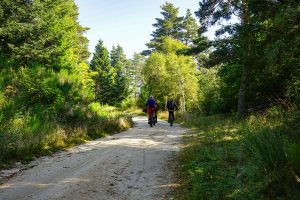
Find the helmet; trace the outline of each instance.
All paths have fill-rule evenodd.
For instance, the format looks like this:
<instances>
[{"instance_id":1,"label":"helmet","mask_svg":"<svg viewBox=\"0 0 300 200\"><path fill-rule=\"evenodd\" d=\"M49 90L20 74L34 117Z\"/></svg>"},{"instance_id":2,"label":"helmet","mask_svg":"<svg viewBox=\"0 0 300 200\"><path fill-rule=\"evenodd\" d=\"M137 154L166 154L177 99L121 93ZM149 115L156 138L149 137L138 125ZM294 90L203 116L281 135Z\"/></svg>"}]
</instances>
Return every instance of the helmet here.
<instances>
[{"instance_id":1,"label":"helmet","mask_svg":"<svg viewBox=\"0 0 300 200\"><path fill-rule=\"evenodd\" d=\"M153 98L153 96L151 94L149 98Z\"/></svg>"}]
</instances>

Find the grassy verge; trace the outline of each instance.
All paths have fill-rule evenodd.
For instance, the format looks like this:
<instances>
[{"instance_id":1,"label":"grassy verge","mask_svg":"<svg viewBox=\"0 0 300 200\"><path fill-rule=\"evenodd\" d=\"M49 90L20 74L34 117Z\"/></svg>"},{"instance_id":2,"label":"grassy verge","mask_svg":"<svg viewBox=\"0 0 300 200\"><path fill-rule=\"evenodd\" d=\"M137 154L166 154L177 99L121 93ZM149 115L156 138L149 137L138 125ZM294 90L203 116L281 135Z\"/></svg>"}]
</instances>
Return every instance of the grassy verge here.
<instances>
[{"instance_id":1,"label":"grassy verge","mask_svg":"<svg viewBox=\"0 0 300 200\"><path fill-rule=\"evenodd\" d=\"M0 132L0 168L4 168L10 165L15 160L28 161L34 159L34 157L49 154L54 151L67 148L84 142L88 140L99 138L109 134L120 132L127 129L133 125L132 120L130 115L121 111L116 108L107 106L101 106L97 103L91 103L88 107L84 106L85 107L75 109L70 113L66 113L63 119L53 118L42 112L40 113L36 111L34 113L29 111L25 113L6 113L11 111L1 109L0 116L10 116L10 118L2 118Z\"/></svg>"},{"instance_id":2,"label":"grassy verge","mask_svg":"<svg viewBox=\"0 0 300 200\"><path fill-rule=\"evenodd\" d=\"M238 120L233 116L216 115L212 116L200 116L184 114L180 116L181 123L189 127L193 127L194 131L185 137L185 146L180 156L182 168L182 173L183 185L177 197L179 199L259 199L300 199L299 175L300 163L299 129L295 129L297 118L292 112L284 112L279 109L272 109L263 114L250 116L246 119L242 120Z\"/></svg>"}]
</instances>

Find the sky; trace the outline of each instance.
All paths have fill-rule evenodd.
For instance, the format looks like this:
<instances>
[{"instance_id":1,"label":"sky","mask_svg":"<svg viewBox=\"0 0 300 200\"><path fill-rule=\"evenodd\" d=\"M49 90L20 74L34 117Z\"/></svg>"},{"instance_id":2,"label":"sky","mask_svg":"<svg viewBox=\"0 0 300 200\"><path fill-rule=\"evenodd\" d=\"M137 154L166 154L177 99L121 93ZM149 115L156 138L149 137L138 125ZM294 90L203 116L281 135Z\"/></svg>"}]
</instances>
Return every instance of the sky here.
<instances>
[{"instance_id":1,"label":"sky","mask_svg":"<svg viewBox=\"0 0 300 200\"><path fill-rule=\"evenodd\" d=\"M82 26L90 28L85 35L89 40L89 50L92 54L100 38L103 42L105 47L110 51L113 45L120 45L123 49L128 58L132 58L134 52L138 53L148 48L144 45L149 42L152 37L150 34L156 29L151 25L157 22L154 18L163 18L160 12L162 11L160 7L162 5L167 1L164 0L75 0L75 2L79 8L79 22ZM179 15L185 17L186 9L190 9L194 13L199 7L199 0L167 0L176 7L179 7ZM198 22L199 19L194 16Z\"/></svg>"}]
</instances>

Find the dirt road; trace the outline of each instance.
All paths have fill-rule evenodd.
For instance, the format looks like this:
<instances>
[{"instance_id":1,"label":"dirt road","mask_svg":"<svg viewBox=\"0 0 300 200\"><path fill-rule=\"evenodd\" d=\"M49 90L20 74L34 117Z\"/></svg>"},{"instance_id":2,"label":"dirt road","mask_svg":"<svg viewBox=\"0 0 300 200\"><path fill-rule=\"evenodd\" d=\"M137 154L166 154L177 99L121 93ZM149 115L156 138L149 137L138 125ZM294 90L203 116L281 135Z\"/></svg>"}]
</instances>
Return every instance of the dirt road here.
<instances>
[{"instance_id":1,"label":"dirt road","mask_svg":"<svg viewBox=\"0 0 300 200\"><path fill-rule=\"evenodd\" d=\"M34 167L18 173L3 184L0 185L0 200L6 200L29 199L34 200L57 199L72 199L123 200L172 199L172 191L176 185L173 173L176 167L174 156L179 150L178 144L182 136L187 130L175 125L171 128L166 122L160 121L155 127L150 128L146 121L146 117L134 117L134 127L128 131L95 141L89 142L67 151L58 153L50 157L43 157L38 159Z\"/></svg>"}]
</instances>

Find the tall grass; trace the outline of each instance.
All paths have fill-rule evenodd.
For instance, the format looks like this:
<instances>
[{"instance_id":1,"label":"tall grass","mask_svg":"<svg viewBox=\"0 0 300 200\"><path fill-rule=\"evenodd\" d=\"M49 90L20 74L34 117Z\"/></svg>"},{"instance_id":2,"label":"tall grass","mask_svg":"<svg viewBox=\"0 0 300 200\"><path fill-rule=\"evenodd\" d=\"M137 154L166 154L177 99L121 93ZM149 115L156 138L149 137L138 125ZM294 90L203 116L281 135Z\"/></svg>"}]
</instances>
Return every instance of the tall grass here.
<instances>
[{"instance_id":1,"label":"tall grass","mask_svg":"<svg viewBox=\"0 0 300 200\"><path fill-rule=\"evenodd\" d=\"M0 73L0 164L15 159L22 159L26 160L31 159L35 156L47 153L57 149L65 148L71 145L81 143L87 140L100 137L127 129L132 125L131 117L115 108L106 106L102 106L98 103L92 103L94 98L92 87L93 86L92 79L87 74L83 75L79 73L72 73L66 70L55 71L42 66L22 67L15 68L11 66L3 67L3 63L0 58L0 64L1 68ZM83 66L78 69L84 69L88 66ZM82 76L86 76L83 81Z\"/></svg>"},{"instance_id":2,"label":"tall grass","mask_svg":"<svg viewBox=\"0 0 300 200\"><path fill-rule=\"evenodd\" d=\"M299 199L299 167L300 143L294 138L291 140L290 132L294 132L288 124L289 121L293 121L294 117L293 112L286 112L277 108L272 108L265 113L252 115L243 120L239 120L232 116L219 115L209 116L193 115L185 114L179 117L182 123L190 127L194 127L194 132L186 137L186 143L181 155L182 169L184 182L179 199Z\"/></svg>"},{"instance_id":3,"label":"tall grass","mask_svg":"<svg viewBox=\"0 0 300 200\"><path fill-rule=\"evenodd\" d=\"M64 120L58 120L48 115L42 107L38 110L22 112L7 103L6 106L2 106L0 110L0 162L4 163L13 159L30 160L34 156L46 154L52 151L68 147L72 145L84 142L87 140L94 139L125 130L132 126L132 120L130 115L123 113L114 107L102 106L97 103L93 103L86 107L85 106L79 107L67 115Z\"/></svg>"}]
</instances>

